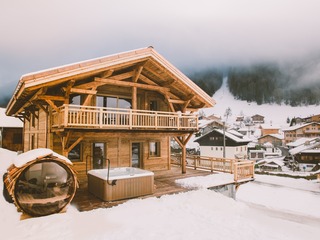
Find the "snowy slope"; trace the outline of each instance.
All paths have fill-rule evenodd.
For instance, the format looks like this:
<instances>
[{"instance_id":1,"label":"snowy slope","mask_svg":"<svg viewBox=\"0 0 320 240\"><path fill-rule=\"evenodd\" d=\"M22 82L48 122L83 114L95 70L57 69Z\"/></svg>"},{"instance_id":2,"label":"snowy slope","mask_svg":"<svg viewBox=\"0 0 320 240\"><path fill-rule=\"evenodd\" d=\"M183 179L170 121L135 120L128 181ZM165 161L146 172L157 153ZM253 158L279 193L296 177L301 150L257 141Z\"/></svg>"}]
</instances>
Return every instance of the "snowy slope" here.
<instances>
[{"instance_id":1,"label":"snowy slope","mask_svg":"<svg viewBox=\"0 0 320 240\"><path fill-rule=\"evenodd\" d=\"M287 118L300 117L307 117L313 115L320 114L320 106L309 106L293 107L285 105L267 104L258 105L253 102L249 103L246 101L236 100L230 92L227 85L227 78L225 77L223 81L222 87L213 95L213 99L218 103L212 108L203 109L207 117L212 114L223 117L224 114L227 108L230 107L232 111L232 115L233 116L229 117L228 123L234 122L237 116L239 116L242 110L244 116L250 117L256 114L261 115L265 117L265 123L270 124L272 121L272 124L277 124L281 126L286 126L286 122Z\"/></svg>"}]
</instances>

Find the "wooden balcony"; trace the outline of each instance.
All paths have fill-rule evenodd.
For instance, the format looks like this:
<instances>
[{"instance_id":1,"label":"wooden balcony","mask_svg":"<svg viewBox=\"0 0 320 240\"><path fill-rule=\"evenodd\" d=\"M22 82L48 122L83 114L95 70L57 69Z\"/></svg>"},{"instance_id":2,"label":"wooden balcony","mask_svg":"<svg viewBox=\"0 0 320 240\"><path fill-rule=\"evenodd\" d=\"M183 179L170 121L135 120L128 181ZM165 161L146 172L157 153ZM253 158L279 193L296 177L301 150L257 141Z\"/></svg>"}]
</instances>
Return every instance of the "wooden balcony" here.
<instances>
[{"instance_id":1,"label":"wooden balcony","mask_svg":"<svg viewBox=\"0 0 320 240\"><path fill-rule=\"evenodd\" d=\"M118 129L141 130L165 130L188 131L198 131L198 118L197 114L191 114L172 112L151 111L145 110L138 110L115 108L96 107L92 106L70 105L65 104L57 109L59 110L52 113L52 127L55 128L98 129L110 129L114 130Z\"/></svg>"},{"instance_id":2,"label":"wooden balcony","mask_svg":"<svg viewBox=\"0 0 320 240\"><path fill-rule=\"evenodd\" d=\"M191 167L195 169L209 170L212 172L216 171L221 172L233 174L233 179L235 183L243 181L249 181L254 179L254 161L235 159L219 158L194 155L187 155L186 159L187 163L187 166ZM181 165L181 155L171 155L171 164Z\"/></svg>"}]
</instances>

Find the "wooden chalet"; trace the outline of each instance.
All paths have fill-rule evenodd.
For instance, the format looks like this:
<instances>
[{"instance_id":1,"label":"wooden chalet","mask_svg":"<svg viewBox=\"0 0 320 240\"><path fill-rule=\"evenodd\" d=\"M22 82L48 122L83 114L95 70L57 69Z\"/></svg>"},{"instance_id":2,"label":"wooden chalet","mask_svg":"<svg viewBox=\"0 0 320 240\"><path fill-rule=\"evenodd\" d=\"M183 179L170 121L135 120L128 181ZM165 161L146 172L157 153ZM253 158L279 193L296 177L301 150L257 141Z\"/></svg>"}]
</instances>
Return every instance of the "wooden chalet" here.
<instances>
[{"instance_id":1,"label":"wooden chalet","mask_svg":"<svg viewBox=\"0 0 320 240\"><path fill-rule=\"evenodd\" d=\"M151 47L136 50L85 61L28 74L22 76L8 105L6 114L22 119L24 123L24 151L39 148L48 148L67 157L72 160L80 178L85 175L89 169L106 168L106 159L110 159L111 167L123 167L132 166L150 170L161 170L170 169L170 138L174 137L182 149L182 159L186 159L186 145L193 133L198 131L198 118L197 111L202 108L211 107L215 104L214 100ZM186 173L186 167L183 163L182 172Z\"/></svg>"}]
</instances>

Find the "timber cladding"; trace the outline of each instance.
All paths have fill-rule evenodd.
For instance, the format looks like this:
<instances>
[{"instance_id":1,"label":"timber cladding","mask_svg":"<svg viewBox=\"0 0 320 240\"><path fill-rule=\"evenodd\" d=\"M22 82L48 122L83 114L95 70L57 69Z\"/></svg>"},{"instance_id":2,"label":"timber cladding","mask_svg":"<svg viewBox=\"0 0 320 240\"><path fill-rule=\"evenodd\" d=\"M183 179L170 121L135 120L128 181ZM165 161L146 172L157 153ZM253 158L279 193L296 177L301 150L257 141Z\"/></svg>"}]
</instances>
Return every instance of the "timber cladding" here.
<instances>
[{"instance_id":1,"label":"timber cladding","mask_svg":"<svg viewBox=\"0 0 320 240\"><path fill-rule=\"evenodd\" d=\"M127 167L132 166L132 143L140 143L140 168L154 171L157 170L168 170L170 166L170 138L167 134L155 133L141 133L123 132L119 133L113 132L87 132L83 133L79 132L73 132L69 140L70 143L76 141L79 137L84 136L83 140L79 143L81 146L81 156L80 161L73 161L74 169L78 172L80 180L85 176L87 171L93 169L93 143L103 143L105 148L105 159L109 159L112 168L119 167ZM60 138L56 133L51 133L53 136L53 151L62 154L62 147ZM150 142L158 142L160 148L159 156L150 156L149 147ZM103 168L107 168L107 163L105 163Z\"/></svg>"}]
</instances>

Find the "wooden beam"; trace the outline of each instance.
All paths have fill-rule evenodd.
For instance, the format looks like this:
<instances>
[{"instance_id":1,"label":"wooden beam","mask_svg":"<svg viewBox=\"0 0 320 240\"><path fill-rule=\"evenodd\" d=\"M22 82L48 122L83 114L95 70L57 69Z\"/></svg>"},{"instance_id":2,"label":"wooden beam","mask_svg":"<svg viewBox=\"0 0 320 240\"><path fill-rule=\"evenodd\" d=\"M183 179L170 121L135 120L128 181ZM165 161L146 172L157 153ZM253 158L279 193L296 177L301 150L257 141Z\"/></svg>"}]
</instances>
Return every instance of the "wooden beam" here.
<instances>
[{"instance_id":1,"label":"wooden beam","mask_svg":"<svg viewBox=\"0 0 320 240\"><path fill-rule=\"evenodd\" d=\"M39 98L37 99L41 100L45 100L46 102L46 100L57 101L63 101L66 99L62 96L58 96L46 95L42 95L37 97Z\"/></svg>"},{"instance_id":2,"label":"wooden beam","mask_svg":"<svg viewBox=\"0 0 320 240\"><path fill-rule=\"evenodd\" d=\"M68 153L79 143L84 139L84 136L79 137L67 150L66 148L67 153Z\"/></svg>"},{"instance_id":3,"label":"wooden beam","mask_svg":"<svg viewBox=\"0 0 320 240\"><path fill-rule=\"evenodd\" d=\"M179 99L170 99L169 97L168 101L171 103L180 104L185 104L186 101Z\"/></svg>"},{"instance_id":4,"label":"wooden beam","mask_svg":"<svg viewBox=\"0 0 320 240\"><path fill-rule=\"evenodd\" d=\"M172 103L172 102L169 101L170 99L168 95L166 94L164 95L169 106L171 111L174 112L175 112L175 109Z\"/></svg>"},{"instance_id":5,"label":"wooden beam","mask_svg":"<svg viewBox=\"0 0 320 240\"><path fill-rule=\"evenodd\" d=\"M44 100L57 112L59 112L59 108L54 104L52 100L48 99Z\"/></svg>"},{"instance_id":6,"label":"wooden beam","mask_svg":"<svg viewBox=\"0 0 320 240\"><path fill-rule=\"evenodd\" d=\"M114 70L113 69L109 69L111 70L106 71L101 74L100 75L101 78L107 78L111 76L113 74Z\"/></svg>"},{"instance_id":7,"label":"wooden beam","mask_svg":"<svg viewBox=\"0 0 320 240\"><path fill-rule=\"evenodd\" d=\"M136 83L124 81L119 81L111 79L107 79L97 78L96 76L95 81L105 82L104 83L106 84L118 86L129 87L135 87L148 90L158 91L165 92L169 92L170 90L171 89L163 87L157 86L153 86L145 84Z\"/></svg>"},{"instance_id":8,"label":"wooden beam","mask_svg":"<svg viewBox=\"0 0 320 240\"><path fill-rule=\"evenodd\" d=\"M102 78L105 79L119 80L121 80L119 81L130 78L134 76L134 71L129 71L131 72L121 73L123 74L114 75L110 77L106 78Z\"/></svg>"},{"instance_id":9,"label":"wooden beam","mask_svg":"<svg viewBox=\"0 0 320 240\"><path fill-rule=\"evenodd\" d=\"M135 75L133 77L133 82L137 82L137 81L139 78L143 69L143 66L139 66L137 70L136 68Z\"/></svg>"},{"instance_id":10,"label":"wooden beam","mask_svg":"<svg viewBox=\"0 0 320 240\"><path fill-rule=\"evenodd\" d=\"M148 84L153 85L158 85L156 83L148 78L142 74L141 74L139 78L140 80Z\"/></svg>"},{"instance_id":11,"label":"wooden beam","mask_svg":"<svg viewBox=\"0 0 320 240\"><path fill-rule=\"evenodd\" d=\"M76 88L71 88L70 91L70 93L83 94L95 95L97 92L96 90L91 90Z\"/></svg>"},{"instance_id":12,"label":"wooden beam","mask_svg":"<svg viewBox=\"0 0 320 240\"><path fill-rule=\"evenodd\" d=\"M173 84L175 81L176 80L173 79L169 80L164 83L160 84L161 86L166 87L167 87Z\"/></svg>"},{"instance_id":13,"label":"wooden beam","mask_svg":"<svg viewBox=\"0 0 320 240\"><path fill-rule=\"evenodd\" d=\"M87 95L82 105L86 106L90 105L92 97L94 96L90 94L91 95ZM92 88L91 90L96 90L96 88Z\"/></svg>"}]
</instances>

